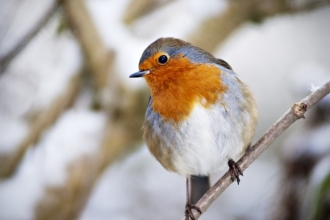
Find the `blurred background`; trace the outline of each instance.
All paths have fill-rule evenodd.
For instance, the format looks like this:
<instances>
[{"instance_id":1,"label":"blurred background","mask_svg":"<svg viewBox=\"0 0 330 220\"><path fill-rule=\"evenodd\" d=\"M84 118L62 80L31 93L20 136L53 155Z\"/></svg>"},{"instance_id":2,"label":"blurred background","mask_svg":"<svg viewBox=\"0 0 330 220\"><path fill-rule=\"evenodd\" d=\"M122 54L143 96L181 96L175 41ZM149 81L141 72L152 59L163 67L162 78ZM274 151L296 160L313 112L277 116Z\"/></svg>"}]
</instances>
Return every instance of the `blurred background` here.
<instances>
[{"instance_id":1,"label":"blurred background","mask_svg":"<svg viewBox=\"0 0 330 220\"><path fill-rule=\"evenodd\" d=\"M227 61L254 93L260 109L260 118L254 140L258 139L270 126L296 102L330 79L330 0L324 0L124 0L120 1L110 0L0 0L0 220L54 220L76 219L83 220L182 219L185 202L185 179L176 174L165 171L151 155L143 142L141 129L148 100L149 92L143 79L128 79L129 74L138 71L138 63L143 50L159 37L178 37L200 47ZM330 99L329 94L306 114L306 119L298 121L270 146L245 172L240 185L232 184L200 219L214 219L260 220L269 219L330 219ZM213 184L224 172L212 175L211 179Z\"/></svg>"}]
</instances>

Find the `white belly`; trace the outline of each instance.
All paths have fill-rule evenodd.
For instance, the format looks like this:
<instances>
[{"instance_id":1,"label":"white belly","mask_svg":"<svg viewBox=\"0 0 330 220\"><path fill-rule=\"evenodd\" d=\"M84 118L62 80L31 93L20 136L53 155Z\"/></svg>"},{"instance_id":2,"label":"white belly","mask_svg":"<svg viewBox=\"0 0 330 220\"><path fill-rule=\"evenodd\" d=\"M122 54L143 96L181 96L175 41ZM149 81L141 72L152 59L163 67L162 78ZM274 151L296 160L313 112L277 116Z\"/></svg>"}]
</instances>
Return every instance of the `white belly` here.
<instances>
[{"instance_id":1,"label":"white belly","mask_svg":"<svg viewBox=\"0 0 330 220\"><path fill-rule=\"evenodd\" d=\"M222 168L227 165L228 158L231 158L235 160L239 157L244 147L241 136L242 131L240 127L236 126L230 121L232 117L228 116L224 109L206 109L200 106L196 106L188 120L183 123L180 127L180 135L177 136L178 140L177 141L178 146L184 146L186 153L180 154L175 158L174 163L178 173L185 176L187 175L207 175Z\"/></svg>"},{"instance_id":2,"label":"white belly","mask_svg":"<svg viewBox=\"0 0 330 220\"><path fill-rule=\"evenodd\" d=\"M228 111L218 103L211 108L207 109L200 105L196 105L188 118L177 125L172 122L164 122L160 116L155 113L151 113L147 119L152 127L153 134L145 136L149 149L166 169L176 172L180 175L184 176L195 175L207 175L225 167L229 158L236 160L243 154L245 149L249 143L244 143L243 138L243 127L247 126L241 121L248 121L250 117L246 112ZM152 140L147 140L156 138L158 140L155 147ZM169 160L171 160L171 164L167 165ZM163 157L161 154L167 155Z\"/></svg>"}]
</instances>

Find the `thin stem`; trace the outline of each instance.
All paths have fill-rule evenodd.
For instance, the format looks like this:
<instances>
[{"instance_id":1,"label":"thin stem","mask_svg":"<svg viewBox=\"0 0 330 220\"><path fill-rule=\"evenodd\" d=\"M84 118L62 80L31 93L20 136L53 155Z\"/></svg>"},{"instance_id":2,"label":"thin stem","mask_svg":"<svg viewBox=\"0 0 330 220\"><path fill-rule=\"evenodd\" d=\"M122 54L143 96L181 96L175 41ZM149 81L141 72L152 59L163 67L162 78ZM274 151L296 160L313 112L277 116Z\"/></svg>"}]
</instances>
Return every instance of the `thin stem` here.
<instances>
[{"instance_id":1,"label":"thin stem","mask_svg":"<svg viewBox=\"0 0 330 220\"><path fill-rule=\"evenodd\" d=\"M304 113L324 97L330 93L330 81L329 81L306 97L299 102L294 104L276 123L271 126L268 130L251 148L237 163L243 171L254 161L258 158L263 151L280 135L292 124L297 120L304 117ZM203 214L217 198L221 195L232 182L230 172L228 171L223 175L207 193L200 199L196 205L198 207L202 210ZM195 211L193 211L196 220L199 218L201 214Z\"/></svg>"}]
</instances>

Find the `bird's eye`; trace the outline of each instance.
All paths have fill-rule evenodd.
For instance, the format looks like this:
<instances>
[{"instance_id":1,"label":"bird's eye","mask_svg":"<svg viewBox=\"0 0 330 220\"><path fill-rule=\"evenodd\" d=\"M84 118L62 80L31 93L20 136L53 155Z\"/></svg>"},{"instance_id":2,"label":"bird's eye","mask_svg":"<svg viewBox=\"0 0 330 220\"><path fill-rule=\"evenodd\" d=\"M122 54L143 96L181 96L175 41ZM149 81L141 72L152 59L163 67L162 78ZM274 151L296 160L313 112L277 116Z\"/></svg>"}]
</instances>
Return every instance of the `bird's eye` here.
<instances>
[{"instance_id":1,"label":"bird's eye","mask_svg":"<svg viewBox=\"0 0 330 220\"><path fill-rule=\"evenodd\" d=\"M168 60L168 57L166 55L162 55L158 58L158 62L161 64L165 64Z\"/></svg>"}]
</instances>

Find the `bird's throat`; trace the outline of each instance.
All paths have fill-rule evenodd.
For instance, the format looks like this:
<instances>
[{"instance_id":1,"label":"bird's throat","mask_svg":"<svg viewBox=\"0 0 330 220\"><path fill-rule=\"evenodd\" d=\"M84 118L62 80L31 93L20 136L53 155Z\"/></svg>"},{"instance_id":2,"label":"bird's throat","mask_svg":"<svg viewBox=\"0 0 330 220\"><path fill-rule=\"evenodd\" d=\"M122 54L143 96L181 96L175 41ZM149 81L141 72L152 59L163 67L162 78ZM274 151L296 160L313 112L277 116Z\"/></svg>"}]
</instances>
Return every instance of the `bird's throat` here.
<instances>
[{"instance_id":1,"label":"bird's throat","mask_svg":"<svg viewBox=\"0 0 330 220\"><path fill-rule=\"evenodd\" d=\"M172 59L167 68L161 68L155 70L145 78L149 86L153 100L152 105L153 111L159 113L164 120L172 120L176 122L179 122L189 116L196 104L199 104L207 108L218 101L220 97L226 90L227 86L222 84L221 77L221 70L215 66L210 64L196 64L192 63L186 58L181 58L179 59Z\"/></svg>"}]
</instances>

